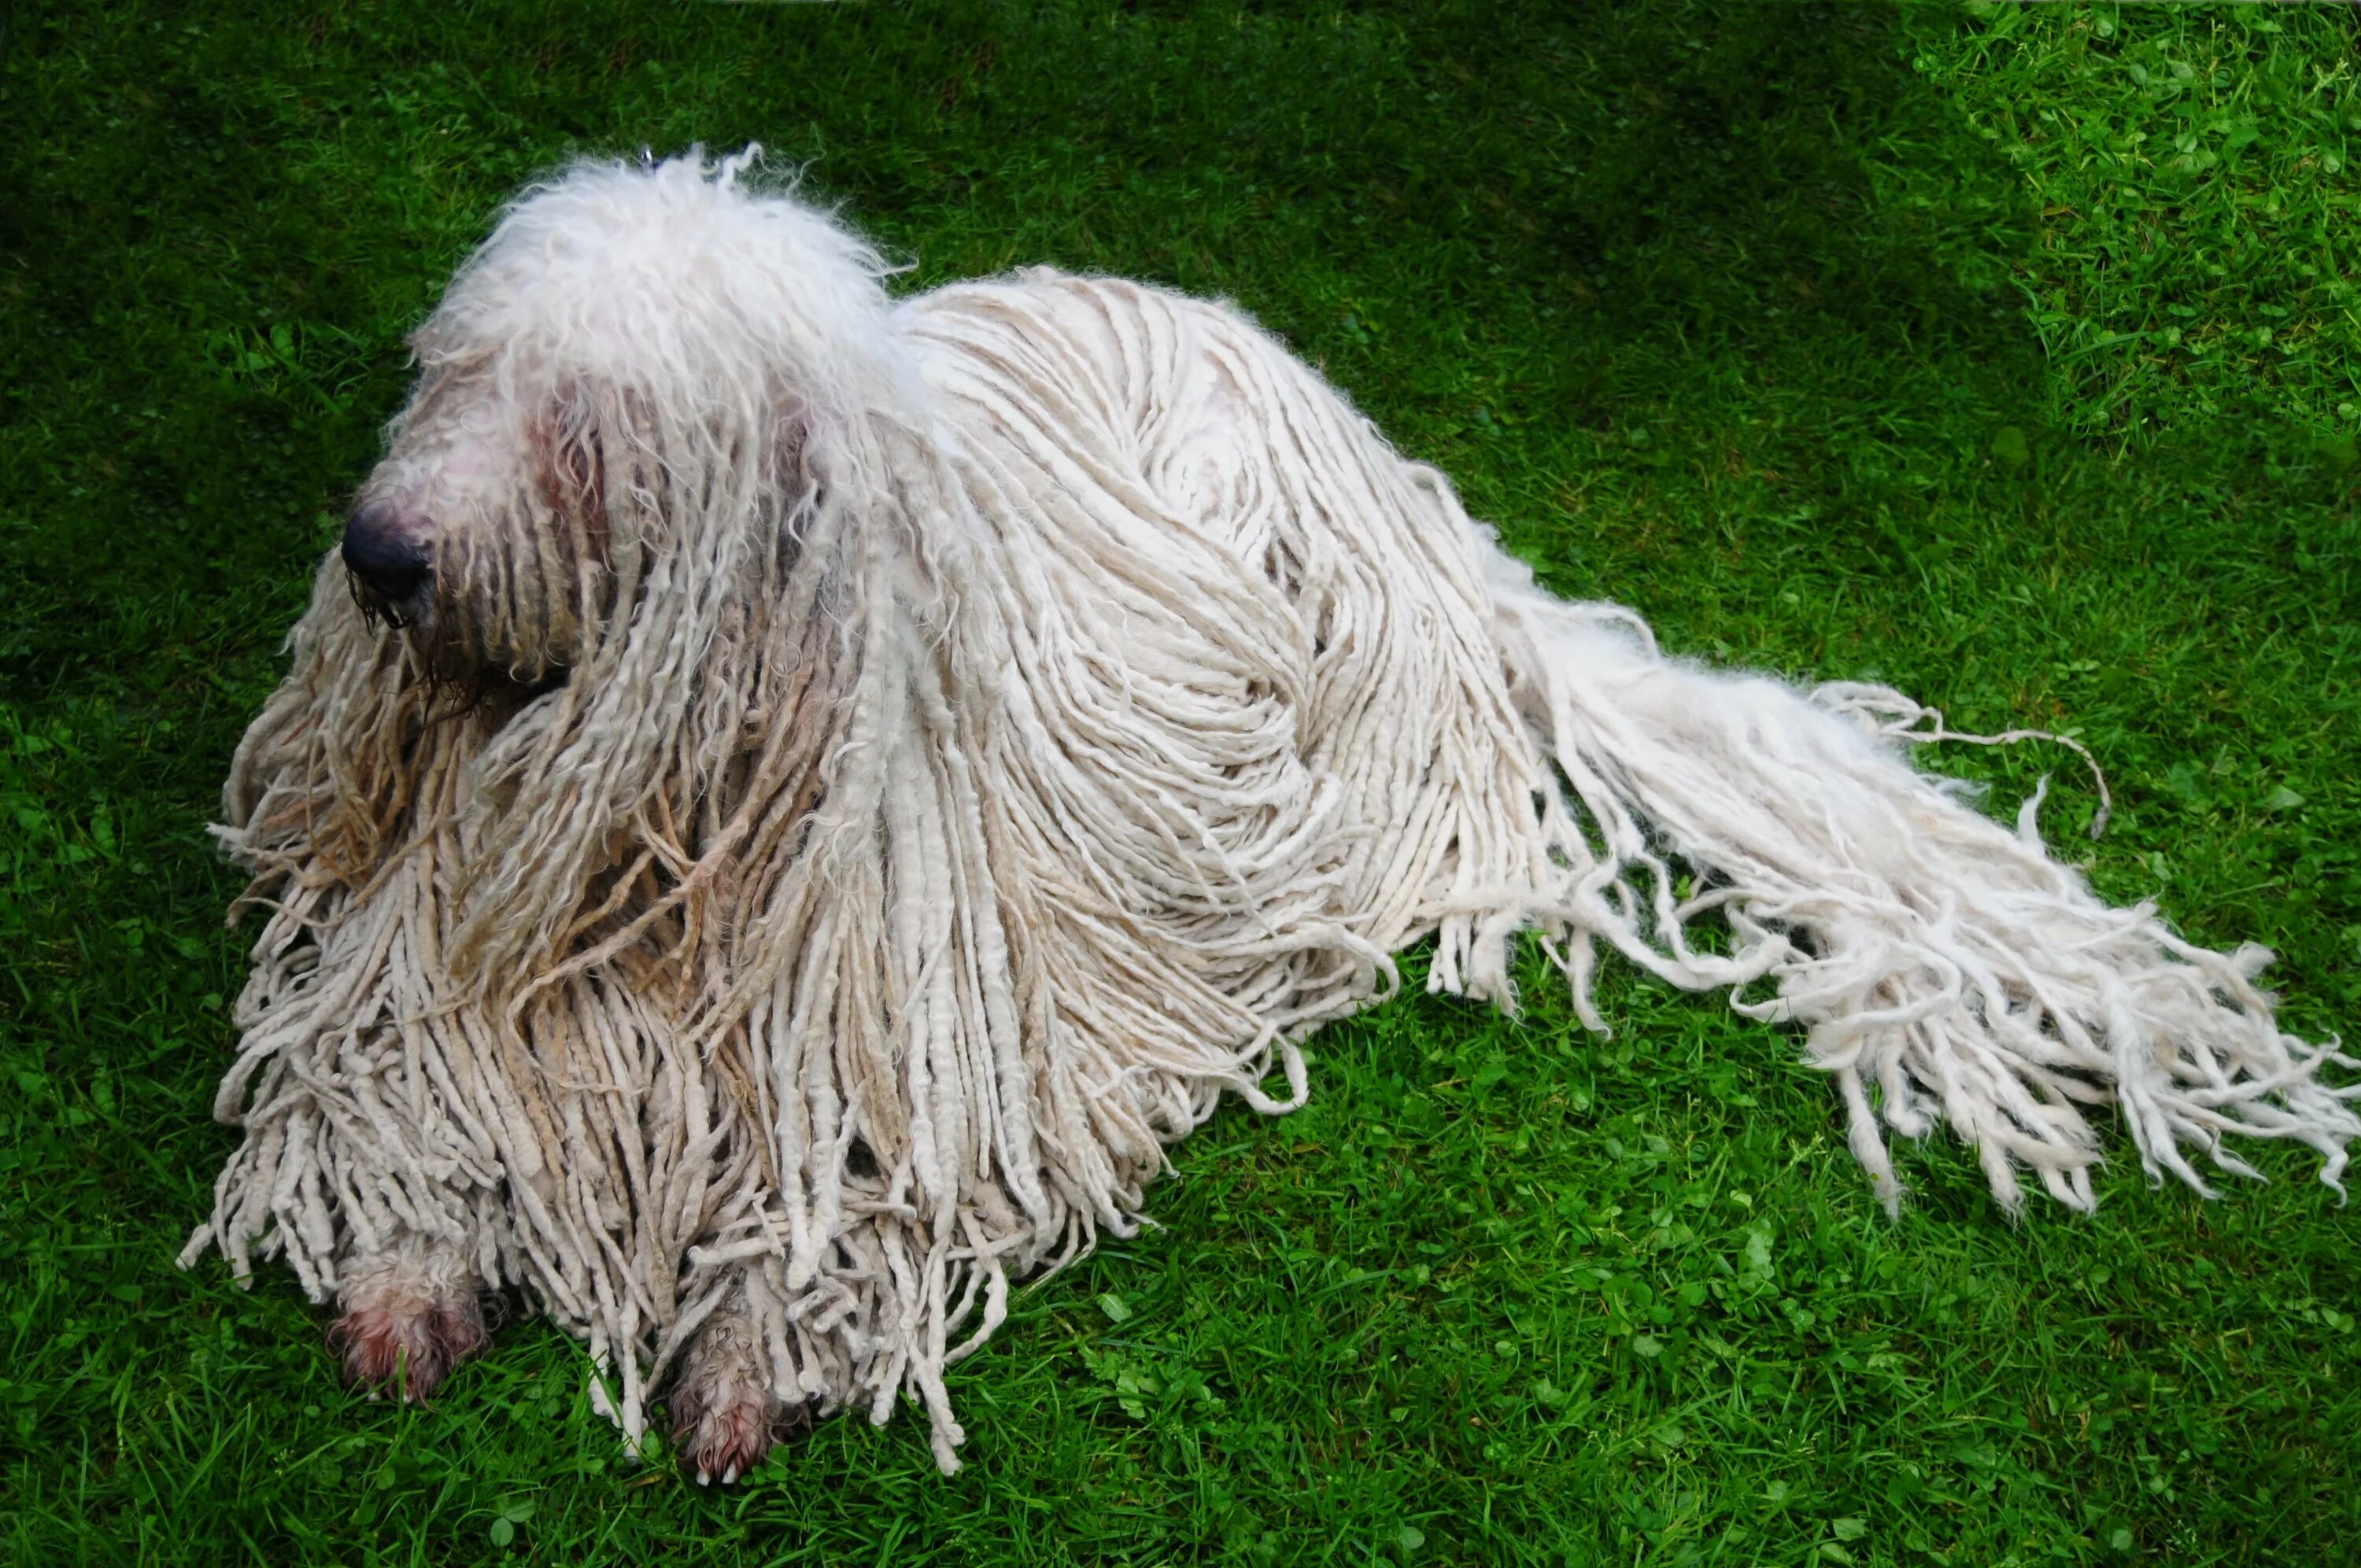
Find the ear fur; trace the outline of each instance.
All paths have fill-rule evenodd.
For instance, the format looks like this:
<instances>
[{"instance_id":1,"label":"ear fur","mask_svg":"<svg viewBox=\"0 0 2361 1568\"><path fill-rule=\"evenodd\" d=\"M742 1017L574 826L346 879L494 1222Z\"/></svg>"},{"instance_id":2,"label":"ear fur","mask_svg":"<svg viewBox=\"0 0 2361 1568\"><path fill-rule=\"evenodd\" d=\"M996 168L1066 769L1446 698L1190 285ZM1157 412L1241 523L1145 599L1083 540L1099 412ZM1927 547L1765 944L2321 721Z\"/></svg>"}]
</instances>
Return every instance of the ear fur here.
<instances>
[{"instance_id":1,"label":"ear fur","mask_svg":"<svg viewBox=\"0 0 2361 1568\"><path fill-rule=\"evenodd\" d=\"M606 483L604 448L593 411L593 400L571 386L560 391L530 427L535 480L544 503L562 517L586 524L603 521Z\"/></svg>"}]
</instances>

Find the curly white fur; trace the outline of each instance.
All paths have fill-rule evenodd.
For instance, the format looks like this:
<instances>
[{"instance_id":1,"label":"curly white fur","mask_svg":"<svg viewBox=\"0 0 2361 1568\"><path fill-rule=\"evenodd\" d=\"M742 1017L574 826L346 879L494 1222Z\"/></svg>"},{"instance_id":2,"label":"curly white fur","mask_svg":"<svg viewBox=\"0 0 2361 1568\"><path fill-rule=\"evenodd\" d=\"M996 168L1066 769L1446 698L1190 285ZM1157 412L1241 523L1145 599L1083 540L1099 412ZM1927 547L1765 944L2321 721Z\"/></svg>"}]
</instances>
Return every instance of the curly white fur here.
<instances>
[{"instance_id":1,"label":"curly white fur","mask_svg":"<svg viewBox=\"0 0 2361 1568\"><path fill-rule=\"evenodd\" d=\"M620 1420L636 1437L649 1392L687 1357L697 1418L734 1431L733 1475L763 1418L709 1386L735 1367L783 1411L921 1401L946 1469L961 1439L943 1371L1002 1322L1011 1282L1137 1223L1145 1185L1226 1091L1274 1113L1303 1099L1302 1037L1391 988L1393 951L1432 934L1431 986L1510 1004L1510 937L1538 927L1569 974L1587 1021L1595 941L1686 987L1730 987L1741 1011L1798 1021L1848 1105L1853 1146L1890 1203L1899 1193L1878 1122L1916 1136L1940 1116L1979 1148L2004 1205L2021 1165L2078 1207L2100 1150L2081 1107L2116 1103L2145 1164L2202 1186L2181 1152L2238 1131L2311 1144L2334 1182L2360 1122L2250 981L2266 954L2194 948L2144 907L2107 908L2075 874L1900 760L1915 706L1879 688L1795 689L1663 657L1629 611L1546 596L1430 468L1406 461L1328 385L1234 310L1131 283L1036 271L892 302L875 253L828 214L694 158L651 168L584 165L518 201L415 338L420 380L364 499L397 511L434 565L418 598L366 614L331 559L291 641L295 667L238 749L220 829L267 914L218 1113L246 1130L189 1252L288 1258L316 1298L421 1245L529 1293L620 1376ZM1691 948L1684 929L1709 909L1730 924L1726 956Z\"/></svg>"}]
</instances>

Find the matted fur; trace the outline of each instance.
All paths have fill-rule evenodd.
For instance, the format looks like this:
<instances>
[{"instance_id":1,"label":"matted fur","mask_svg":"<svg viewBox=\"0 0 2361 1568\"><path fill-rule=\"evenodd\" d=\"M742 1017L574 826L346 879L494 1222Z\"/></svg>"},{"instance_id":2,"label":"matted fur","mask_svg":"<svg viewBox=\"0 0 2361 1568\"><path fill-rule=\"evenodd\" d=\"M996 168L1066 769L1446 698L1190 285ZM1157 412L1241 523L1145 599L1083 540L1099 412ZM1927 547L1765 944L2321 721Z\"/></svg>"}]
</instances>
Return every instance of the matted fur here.
<instances>
[{"instance_id":1,"label":"matted fur","mask_svg":"<svg viewBox=\"0 0 2361 1568\"><path fill-rule=\"evenodd\" d=\"M414 339L420 379L364 496L411 519L434 571L416 603L364 606L332 557L291 641L294 668L237 750L220 829L265 917L217 1113L245 1130L188 1255L283 1256L319 1299L423 1246L474 1271L470 1288L521 1287L617 1376L626 1431L686 1355L680 1430L716 1429L731 1472L804 1409L921 1402L946 1469L961 1439L943 1371L1003 1321L1010 1283L1134 1226L1166 1150L1231 1093L1272 1113L1303 1099L1302 1037L1391 989L1391 952L1432 935L1431 987L1510 1004L1510 937L1538 927L1568 972L1585 1019L1597 941L1675 982L1806 1026L1807 1058L1838 1080L1857 1152L1890 1204L1900 1193L1879 1129L1952 1124L2013 1208L2020 1166L2079 1207L2100 1148L2081 1108L2115 1103L2147 1167L2202 1186L2184 1146L2239 1170L2224 1133L2290 1137L2319 1149L2333 1184L2361 1123L2251 981L2267 954L2192 948L2143 907L2107 908L2076 874L1901 760L1916 707L1881 688L1795 689L1664 657L1630 611L1552 598L1463 511L1443 475L1400 457L1333 389L1234 310L1136 284L1036 271L892 302L876 255L827 214L694 158L647 168L586 164L520 198ZM1726 956L1692 948L1684 928L1708 911L1729 923ZM731 1366L775 1403L731 1406L711 1386Z\"/></svg>"}]
</instances>

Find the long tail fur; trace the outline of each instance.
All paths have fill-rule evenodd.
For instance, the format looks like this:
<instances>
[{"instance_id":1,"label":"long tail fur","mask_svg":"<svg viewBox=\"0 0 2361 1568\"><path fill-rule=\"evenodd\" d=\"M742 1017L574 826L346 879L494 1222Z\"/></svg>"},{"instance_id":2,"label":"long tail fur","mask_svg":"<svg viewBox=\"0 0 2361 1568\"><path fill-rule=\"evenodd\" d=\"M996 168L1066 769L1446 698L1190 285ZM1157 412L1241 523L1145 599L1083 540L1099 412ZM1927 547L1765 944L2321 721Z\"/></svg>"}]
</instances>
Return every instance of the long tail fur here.
<instances>
[{"instance_id":1,"label":"long tail fur","mask_svg":"<svg viewBox=\"0 0 2361 1568\"><path fill-rule=\"evenodd\" d=\"M1496 554L1491 577L1510 677L1536 738L1562 770L1600 843L1597 858L1543 916L1575 932L1577 992L1594 933L1664 979L1692 989L1729 987L1741 1014L1802 1025L1809 1060L1836 1078L1848 1112L1850 1146L1891 1209L1902 1194L1879 1124L1923 1137L1939 1118L1978 1151L1996 1201L2015 1211L2021 1166L2071 1207L2092 1206L2089 1170L2102 1154L2085 1108L2115 1102L2147 1172L2209 1190L2184 1147L2240 1176L2257 1174L2222 1142L2225 1134L2294 1139L2322 1153L2322 1180L2337 1187L2360 1122L2347 1103L2361 1089L2324 1084L2319 1069L2353 1061L2280 1030L2254 978L2272 956L2257 945L2218 953L2180 938L2148 905L2111 908L2042 847L2029 806L2013 834L1973 809L1959 784L1915 772L1902 751L1919 707L1896 692L1849 683L1806 694L1763 675L1717 674L1660 653L1638 619L1615 607L1570 604L1542 593L1524 566ZM1706 911L1719 911L1734 938L1726 955L1694 948L1685 928ZM1675 859L1697 873L1689 897L1675 896ZM1775 1000L1745 1001L1749 985L1774 983ZM1584 829L1561 815L1553 832L1572 839Z\"/></svg>"}]
</instances>

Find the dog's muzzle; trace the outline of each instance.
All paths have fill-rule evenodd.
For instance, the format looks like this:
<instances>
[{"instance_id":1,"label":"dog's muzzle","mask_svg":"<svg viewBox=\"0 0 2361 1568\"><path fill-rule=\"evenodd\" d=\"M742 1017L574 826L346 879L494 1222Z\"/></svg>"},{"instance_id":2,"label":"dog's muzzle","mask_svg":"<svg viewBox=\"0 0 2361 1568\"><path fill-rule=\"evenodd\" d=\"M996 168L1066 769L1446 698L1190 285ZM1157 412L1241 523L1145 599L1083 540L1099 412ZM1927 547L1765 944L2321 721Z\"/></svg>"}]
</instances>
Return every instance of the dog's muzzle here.
<instances>
[{"instance_id":1,"label":"dog's muzzle","mask_svg":"<svg viewBox=\"0 0 2361 1568\"><path fill-rule=\"evenodd\" d=\"M404 526L401 511L381 502L358 507L349 520L341 544L341 556L357 587L373 607L397 620L426 584L431 567L425 549Z\"/></svg>"}]
</instances>

